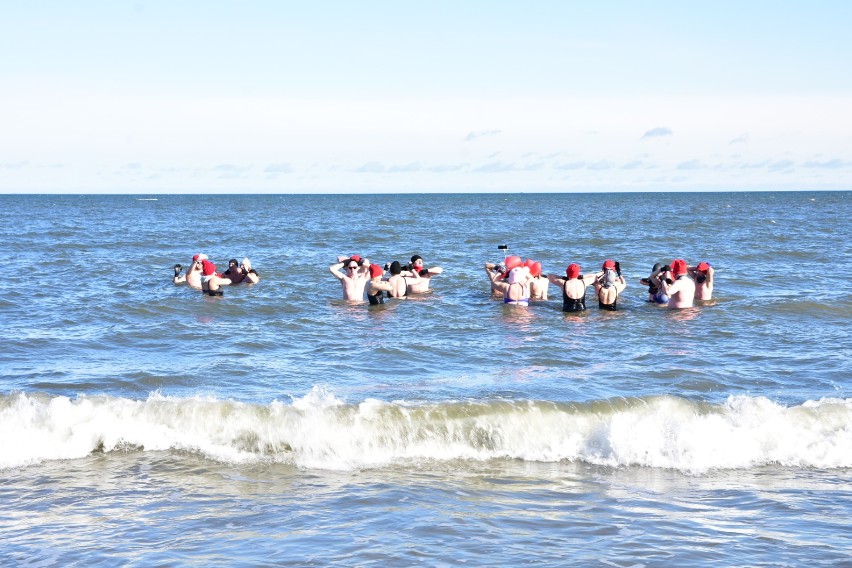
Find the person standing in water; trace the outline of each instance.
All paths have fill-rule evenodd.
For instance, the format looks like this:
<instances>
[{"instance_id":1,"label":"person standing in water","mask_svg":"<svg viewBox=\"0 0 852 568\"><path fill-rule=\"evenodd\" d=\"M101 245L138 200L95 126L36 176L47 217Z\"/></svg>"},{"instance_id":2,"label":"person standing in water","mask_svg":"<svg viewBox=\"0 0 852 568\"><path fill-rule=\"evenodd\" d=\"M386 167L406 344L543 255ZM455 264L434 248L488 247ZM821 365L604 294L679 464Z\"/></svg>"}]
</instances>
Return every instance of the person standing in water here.
<instances>
[{"instance_id":1,"label":"person standing in water","mask_svg":"<svg viewBox=\"0 0 852 568\"><path fill-rule=\"evenodd\" d=\"M580 264L572 263L566 269L566 278L551 274L548 275L549 282L560 287L562 292L563 308L563 312L580 312L586 309L585 299L587 286L595 281L595 275L582 276Z\"/></svg>"},{"instance_id":2,"label":"person standing in water","mask_svg":"<svg viewBox=\"0 0 852 568\"><path fill-rule=\"evenodd\" d=\"M694 299L704 301L712 299L714 280L714 270L710 263L704 262L699 262L696 268L688 267L688 275L695 280L696 286Z\"/></svg>"},{"instance_id":3,"label":"person standing in water","mask_svg":"<svg viewBox=\"0 0 852 568\"><path fill-rule=\"evenodd\" d=\"M680 309L693 307L695 294L695 282L688 275L688 270L687 263L682 259L674 259L670 266L670 273L673 279L670 284L668 279L663 277L660 280L660 286L662 290L669 298L668 307L671 309Z\"/></svg>"},{"instance_id":4,"label":"person standing in water","mask_svg":"<svg viewBox=\"0 0 852 568\"><path fill-rule=\"evenodd\" d=\"M423 260L421 256L415 254L411 258L411 263L410 270L412 273L412 278L408 279L408 293L423 293L429 291L430 279L434 276L438 275L443 272L443 268L437 267L426 268Z\"/></svg>"},{"instance_id":5,"label":"person standing in water","mask_svg":"<svg viewBox=\"0 0 852 568\"><path fill-rule=\"evenodd\" d=\"M338 262L328 267L330 272L339 280L342 286L343 294L343 299L352 302L364 302L365 289L369 279L369 266L359 255L354 255L350 257L338 256Z\"/></svg>"},{"instance_id":6,"label":"person standing in water","mask_svg":"<svg viewBox=\"0 0 852 568\"><path fill-rule=\"evenodd\" d=\"M620 294L626 287L626 282L622 276L619 263L609 259L603 263L602 270L595 279L594 284L596 294L599 300L599 308L603 310L613 311L617 311L617 301Z\"/></svg>"}]
</instances>

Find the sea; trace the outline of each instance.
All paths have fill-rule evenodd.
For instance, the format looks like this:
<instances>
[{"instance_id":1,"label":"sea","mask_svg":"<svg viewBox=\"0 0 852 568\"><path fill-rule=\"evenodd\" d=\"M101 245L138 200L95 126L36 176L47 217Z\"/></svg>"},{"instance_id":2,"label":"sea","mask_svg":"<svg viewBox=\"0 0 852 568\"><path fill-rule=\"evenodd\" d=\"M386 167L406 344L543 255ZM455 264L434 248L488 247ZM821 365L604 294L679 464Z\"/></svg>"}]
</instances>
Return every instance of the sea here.
<instances>
[{"instance_id":1,"label":"sea","mask_svg":"<svg viewBox=\"0 0 852 568\"><path fill-rule=\"evenodd\" d=\"M852 566L852 284L852 192L765 192L724 193L251 195L0 195L0 247L7 272L0 285L0 562L4 566L581 566L585 567ZM628 283L615 312L600 311L591 294L586 313L563 314L559 289L551 285L549 299L524 308L492 300L484 265L508 255L540 261L546 273L562 274L572 261L591 273L607 259L617 260ZM429 293L373 306L346 302L330 268L340 256L354 253L380 264L417 255L444 272L432 278ZM656 262L709 262L715 269L714 298L691 309L671 310L648 303L643 279ZM228 287L220 298L172 282L174 264L188 265L196 253L206 253L222 272L230 259L248 257L260 276L259 284Z\"/></svg>"}]
</instances>

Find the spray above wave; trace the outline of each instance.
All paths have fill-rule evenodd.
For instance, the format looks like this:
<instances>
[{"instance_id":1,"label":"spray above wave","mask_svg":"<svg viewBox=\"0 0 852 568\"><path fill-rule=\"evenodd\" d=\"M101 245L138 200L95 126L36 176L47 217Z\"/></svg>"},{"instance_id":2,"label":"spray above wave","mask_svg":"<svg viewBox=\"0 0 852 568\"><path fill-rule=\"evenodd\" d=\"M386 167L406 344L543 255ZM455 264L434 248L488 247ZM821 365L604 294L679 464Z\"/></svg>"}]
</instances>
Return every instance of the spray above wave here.
<instances>
[{"instance_id":1,"label":"spray above wave","mask_svg":"<svg viewBox=\"0 0 852 568\"><path fill-rule=\"evenodd\" d=\"M414 405L369 400L350 405L316 388L311 393L288 404L276 401L264 406L210 398L174 398L153 394L143 401L103 396L72 399L19 393L0 397L0 468L20 467L42 461L79 458L94 452L176 450L197 452L211 459L234 463L281 462L305 468L346 469L412 464L424 461L515 459L534 461L581 461L598 465L670 468L697 473L711 469L746 468L770 464L800 467L852 467L852 399L825 399L787 408L761 397L732 396L722 405L712 405L669 396L601 401L579 404L530 401L447 402Z\"/></svg>"}]
</instances>

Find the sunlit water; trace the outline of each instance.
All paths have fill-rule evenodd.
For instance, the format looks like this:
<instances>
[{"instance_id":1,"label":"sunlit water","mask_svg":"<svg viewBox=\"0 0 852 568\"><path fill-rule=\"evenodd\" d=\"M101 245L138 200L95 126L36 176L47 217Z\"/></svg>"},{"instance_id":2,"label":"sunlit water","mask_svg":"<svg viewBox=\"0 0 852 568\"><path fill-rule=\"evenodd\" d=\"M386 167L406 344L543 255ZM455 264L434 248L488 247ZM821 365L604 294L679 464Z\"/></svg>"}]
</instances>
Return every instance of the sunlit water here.
<instances>
[{"instance_id":1,"label":"sunlit water","mask_svg":"<svg viewBox=\"0 0 852 568\"><path fill-rule=\"evenodd\" d=\"M4 332L0 345L0 558L19 564L212 564L509 565L528 563L590 566L838 565L852 558L850 474L852 470L852 399L850 395L850 209L848 192L823 193L281 196L0 196L0 237L8 262L0 308ZM541 261L546 272L562 273L570 261L594 271L607 257L619 260L629 284L615 313L562 314L558 288L527 310L491 301L482 264L501 259L503 242L512 254ZM444 270L424 297L372 307L347 305L328 267L338 255L354 252L381 263L418 254ZM710 261L717 271L714 301L677 313L650 305L639 281L656 261ZM204 251L224 270L228 258L249 256L263 279L255 287L233 287L216 299L171 283L171 266Z\"/></svg>"}]
</instances>

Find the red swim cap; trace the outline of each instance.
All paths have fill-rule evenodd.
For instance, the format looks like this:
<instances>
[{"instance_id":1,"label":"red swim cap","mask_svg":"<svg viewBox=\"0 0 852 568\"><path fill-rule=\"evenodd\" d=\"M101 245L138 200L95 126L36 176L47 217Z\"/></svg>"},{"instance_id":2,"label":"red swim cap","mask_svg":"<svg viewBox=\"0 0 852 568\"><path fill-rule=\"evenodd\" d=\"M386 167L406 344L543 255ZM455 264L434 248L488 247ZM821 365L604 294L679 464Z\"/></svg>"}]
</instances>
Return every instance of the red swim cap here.
<instances>
[{"instance_id":1,"label":"red swim cap","mask_svg":"<svg viewBox=\"0 0 852 568\"><path fill-rule=\"evenodd\" d=\"M710 268L710 264L706 262L701 262L697 265L696 269L699 271L706 271Z\"/></svg>"},{"instance_id":2,"label":"red swim cap","mask_svg":"<svg viewBox=\"0 0 852 568\"><path fill-rule=\"evenodd\" d=\"M541 275L542 271L542 265L539 261L535 261L530 268L530 272L532 276L537 278Z\"/></svg>"},{"instance_id":3,"label":"red swim cap","mask_svg":"<svg viewBox=\"0 0 852 568\"><path fill-rule=\"evenodd\" d=\"M208 260L202 260L202 269L203 275L207 276L211 275L215 273L216 268L214 264Z\"/></svg>"},{"instance_id":4,"label":"red swim cap","mask_svg":"<svg viewBox=\"0 0 852 568\"><path fill-rule=\"evenodd\" d=\"M575 263L571 263L566 269L566 274L569 279L577 278L581 271L581 266Z\"/></svg>"},{"instance_id":5,"label":"red swim cap","mask_svg":"<svg viewBox=\"0 0 852 568\"><path fill-rule=\"evenodd\" d=\"M504 263L509 271L514 268L522 265L523 263L522 259L518 256L508 256L504 259Z\"/></svg>"},{"instance_id":6,"label":"red swim cap","mask_svg":"<svg viewBox=\"0 0 852 568\"><path fill-rule=\"evenodd\" d=\"M376 264L370 264L369 268L370 272L370 276L371 278L375 278L382 275L384 271L382 267Z\"/></svg>"},{"instance_id":7,"label":"red swim cap","mask_svg":"<svg viewBox=\"0 0 852 568\"><path fill-rule=\"evenodd\" d=\"M687 264L685 260L681 259L676 259L671 262L671 267L673 275L676 277L687 273Z\"/></svg>"},{"instance_id":8,"label":"red swim cap","mask_svg":"<svg viewBox=\"0 0 852 568\"><path fill-rule=\"evenodd\" d=\"M610 259L609 259L604 262L602 266L602 270L615 270L616 266L615 265L615 261Z\"/></svg>"}]
</instances>

